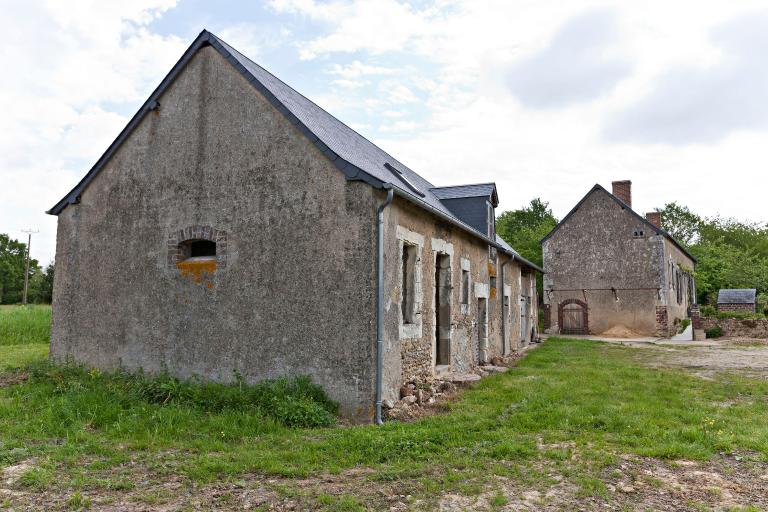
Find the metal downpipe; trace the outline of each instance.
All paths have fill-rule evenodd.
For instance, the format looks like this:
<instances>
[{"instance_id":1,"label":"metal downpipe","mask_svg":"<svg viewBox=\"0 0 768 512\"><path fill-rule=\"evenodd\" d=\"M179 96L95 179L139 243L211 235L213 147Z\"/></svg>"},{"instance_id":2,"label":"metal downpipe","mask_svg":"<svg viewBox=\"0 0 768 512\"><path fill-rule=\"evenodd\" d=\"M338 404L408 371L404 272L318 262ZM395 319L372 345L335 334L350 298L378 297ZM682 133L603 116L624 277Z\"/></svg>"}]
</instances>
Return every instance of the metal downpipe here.
<instances>
[{"instance_id":1,"label":"metal downpipe","mask_svg":"<svg viewBox=\"0 0 768 512\"><path fill-rule=\"evenodd\" d=\"M381 186L387 191L387 196L385 200L377 209L377 262L376 266L377 278L376 313L376 366L375 399L375 423L379 425L383 424L382 415L382 393L383 371L383 326L384 304L384 211L392 202L394 193L393 187L391 183L385 183Z\"/></svg>"}]
</instances>

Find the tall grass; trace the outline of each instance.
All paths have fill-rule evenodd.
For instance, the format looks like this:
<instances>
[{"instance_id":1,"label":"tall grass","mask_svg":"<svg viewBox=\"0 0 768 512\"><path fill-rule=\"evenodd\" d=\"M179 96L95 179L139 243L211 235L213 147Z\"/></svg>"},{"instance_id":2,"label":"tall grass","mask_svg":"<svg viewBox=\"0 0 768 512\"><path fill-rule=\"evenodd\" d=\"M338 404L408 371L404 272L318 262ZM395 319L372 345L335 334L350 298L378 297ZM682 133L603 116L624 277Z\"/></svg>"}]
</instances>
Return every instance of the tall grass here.
<instances>
[{"instance_id":1,"label":"tall grass","mask_svg":"<svg viewBox=\"0 0 768 512\"><path fill-rule=\"evenodd\" d=\"M31 305L27 306L0 306L0 345L49 344L51 321L51 307L47 305Z\"/></svg>"},{"instance_id":2,"label":"tall grass","mask_svg":"<svg viewBox=\"0 0 768 512\"><path fill-rule=\"evenodd\" d=\"M163 408L199 417L203 416L236 414L250 416L252 421L281 424L290 427L320 427L334 424L338 405L327 397L322 388L305 376L265 380L253 385L246 384L236 373L234 383L226 384L207 381L182 380L165 373L155 376L124 371L104 372L73 364L56 365L45 362L28 366L30 382L36 390L44 389L54 397L63 398L72 403L81 403L92 427L109 425L126 410L156 411L149 416L165 415Z\"/></svg>"}]
</instances>

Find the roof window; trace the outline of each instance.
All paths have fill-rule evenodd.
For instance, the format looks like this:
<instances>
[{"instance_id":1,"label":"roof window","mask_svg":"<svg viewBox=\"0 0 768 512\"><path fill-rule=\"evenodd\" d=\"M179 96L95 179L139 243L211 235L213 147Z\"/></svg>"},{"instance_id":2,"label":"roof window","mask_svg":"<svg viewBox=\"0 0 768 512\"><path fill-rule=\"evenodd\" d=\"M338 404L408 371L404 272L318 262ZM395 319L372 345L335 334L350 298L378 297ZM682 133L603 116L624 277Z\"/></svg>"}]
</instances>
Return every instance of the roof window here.
<instances>
[{"instance_id":1,"label":"roof window","mask_svg":"<svg viewBox=\"0 0 768 512\"><path fill-rule=\"evenodd\" d=\"M387 162L383 166L391 172L410 189L415 193L421 197L426 195L419 189L406 177L404 173Z\"/></svg>"}]
</instances>

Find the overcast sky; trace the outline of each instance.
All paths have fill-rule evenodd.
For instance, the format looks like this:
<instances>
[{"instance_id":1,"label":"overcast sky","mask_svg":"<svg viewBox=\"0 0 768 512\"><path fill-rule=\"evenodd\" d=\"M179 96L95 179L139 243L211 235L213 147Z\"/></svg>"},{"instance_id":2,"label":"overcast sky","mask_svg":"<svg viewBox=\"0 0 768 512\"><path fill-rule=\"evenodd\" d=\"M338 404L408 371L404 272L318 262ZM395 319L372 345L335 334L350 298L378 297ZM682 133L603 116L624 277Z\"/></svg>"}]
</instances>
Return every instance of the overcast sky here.
<instances>
[{"instance_id":1,"label":"overcast sky","mask_svg":"<svg viewBox=\"0 0 768 512\"><path fill-rule=\"evenodd\" d=\"M262 2L183 0L79 1L0 0L3 41L0 46L0 231L20 239L28 226L41 231L33 240L32 256L46 263L54 258L56 221L44 213L82 178L200 31L208 28L437 185L496 181L502 210L516 208L539 196L548 202L560 218L597 182L609 187L613 179L632 179L635 210L643 212L676 200L702 214L768 221L766 164L768 149L768 3L762 1L672 0L634 2L444 0L400 2L393 0L275 0Z\"/></svg>"}]
</instances>

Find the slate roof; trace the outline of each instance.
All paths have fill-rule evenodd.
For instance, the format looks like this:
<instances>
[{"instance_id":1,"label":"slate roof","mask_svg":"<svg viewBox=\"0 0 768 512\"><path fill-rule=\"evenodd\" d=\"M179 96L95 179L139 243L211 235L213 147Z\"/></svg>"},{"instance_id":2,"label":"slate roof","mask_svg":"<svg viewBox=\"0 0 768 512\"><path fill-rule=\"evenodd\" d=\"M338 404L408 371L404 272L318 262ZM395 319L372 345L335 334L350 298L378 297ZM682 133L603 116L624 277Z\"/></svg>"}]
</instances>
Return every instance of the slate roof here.
<instances>
[{"instance_id":1,"label":"slate roof","mask_svg":"<svg viewBox=\"0 0 768 512\"><path fill-rule=\"evenodd\" d=\"M386 183L392 184L396 194L411 201L506 252L509 250L460 220L445 206L434 192L434 185L383 150L349 127L207 30L203 30L165 78L89 172L70 192L46 213L57 215L70 204L78 203L82 192L147 113L160 106L159 98L200 48L207 46L213 47L225 58L279 111L308 138L346 175L347 179L364 181L379 189ZM523 259L528 264L541 271L539 267Z\"/></svg>"},{"instance_id":2,"label":"slate roof","mask_svg":"<svg viewBox=\"0 0 768 512\"><path fill-rule=\"evenodd\" d=\"M756 289L720 289L718 295L718 304L754 304L756 300Z\"/></svg>"},{"instance_id":3,"label":"slate roof","mask_svg":"<svg viewBox=\"0 0 768 512\"><path fill-rule=\"evenodd\" d=\"M551 237L581 206L594 192L599 191L604 192L620 206L628 211L652 231L667 238L675 246L695 263L697 260L690 252L676 240L665 230L651 223L643 216L634 211L630 206L607 190L599 184L596 184L574 207L539 243L543 243Z\"/></svg>"},{"instance_id":4,"label":"slate roof","mask_svg":"<svg viewBox=\"0 0 768 512\"><path fill-rule=\"evenodd\" d=\"M481 184L475 184L440 187L429 189L439 200L445 200L475 197L488 197L494 206L498 206L498 201L495 183L485 183Z\"/></svg>"}]
</instances>

